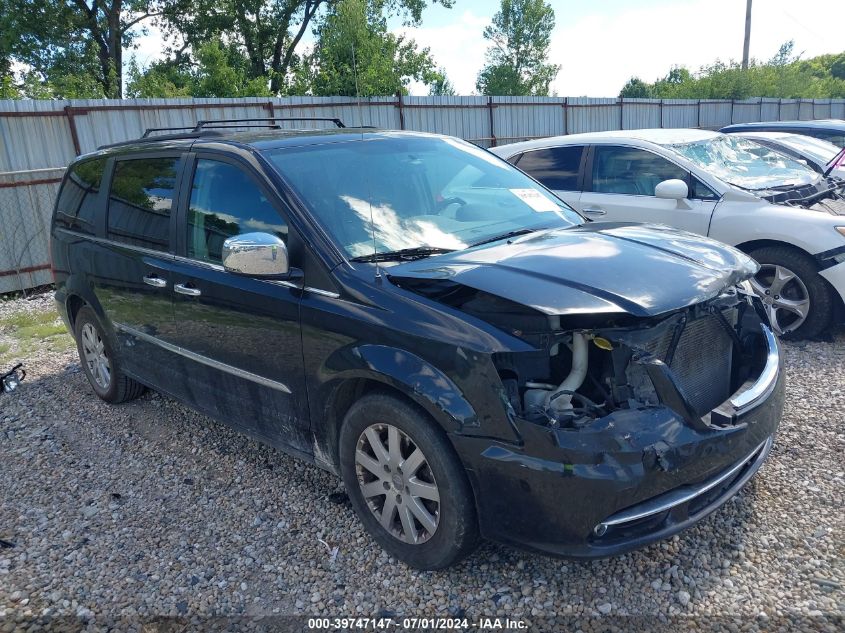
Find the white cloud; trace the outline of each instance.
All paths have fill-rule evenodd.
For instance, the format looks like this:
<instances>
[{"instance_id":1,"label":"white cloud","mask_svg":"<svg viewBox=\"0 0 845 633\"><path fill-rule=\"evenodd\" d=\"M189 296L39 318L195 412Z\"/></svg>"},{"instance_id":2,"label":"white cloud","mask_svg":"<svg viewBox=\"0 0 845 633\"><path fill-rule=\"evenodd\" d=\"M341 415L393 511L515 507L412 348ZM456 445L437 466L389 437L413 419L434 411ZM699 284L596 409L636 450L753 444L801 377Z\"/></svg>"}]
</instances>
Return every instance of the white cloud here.
<instances>
[{"instance_id":1,"label":"white cloud","mask_svg":"<svg viewBox=\"0 0 845 633\"><path fill-rule=\"evenodd\" d=\"M448 77L455 87L457 94L466 95L474 93L477 75L484 63L487 44L482 35L484 29L491 21L491 16L479 16L468 10L459 14L456 12L454 21L447 25L435 27L399 28L393 31L412 38L422 47L430 48L432 56L437 64L445 68ZM412 94L427 94L427 89L419 84L414 84L409 87Z\"/></svg>"},{"instance_id":2,"label":"white cloud","mask_svg":"<svg viewBox=\"0 0 845 633\"><path fill-rule=\"evenodd\" d=\"M552 87L559 95L605 97L614 96L633 74L649 81L665 75L673 65L682 65L694 71L716 59L741 59L744 33L745 3L738 0L689 0L652 6L634 6L614 14L594 14L568 25L564 13L559 9L550 58L563 67ZM803 0L800 6L786 0L758 1L754 6L752 16L751 56L764 60L773 56L784 41L794 39L796 52L803 52L805 57L844 50L840 27L845 21L845 3L833 3L828 0Z\"/></svg>"}]
</instances>

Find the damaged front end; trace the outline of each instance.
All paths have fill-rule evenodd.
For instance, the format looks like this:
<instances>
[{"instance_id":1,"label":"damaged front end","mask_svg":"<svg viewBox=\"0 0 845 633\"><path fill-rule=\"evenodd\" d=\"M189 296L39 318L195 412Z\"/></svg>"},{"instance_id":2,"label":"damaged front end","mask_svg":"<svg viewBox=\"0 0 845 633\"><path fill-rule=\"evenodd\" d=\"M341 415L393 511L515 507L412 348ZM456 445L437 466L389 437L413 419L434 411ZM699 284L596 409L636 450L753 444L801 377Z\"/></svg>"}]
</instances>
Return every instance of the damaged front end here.
<instances>
[{"instance_id":1,"label":"damaged front end","mask_svg":"<svg viewBox=\"0 0 845 633\"><path fill-rule=\"evenodd\" d=\"M835 177L821 178L818 182L783 190L775 190L762 193L760 197L774 204L782 204L786 206L801 208L841 216L845 215L845 180Z\"/></svg>"},{"instance_id":2,"label":"damaged front end","mask_svg":"<svg viewBox=\"0 0 845 633\"><path fill-rule=\"evenodd\" d=\"M732 402L731 395L748 391L770 362L768 351L774 339L759 308L759 302L747 286L729 287L718 297L659 318L641 319L611 318L587 328L565 329L560 317L546 317L547 328L518 333L537 348L537 352L496 354L493 359L516 417L553 428L580 429L616 411L668 406L694 428L702 430L734 424L739 407L732 410L723 404ZM747 396L736 402L741 404L749 400Z\"/></svg>"},{"instance_id":3,"label":"damaged front end","mask_svg":"<svg viewBox=\"0 0 845 633\"><path fill-rule=\"evenodd\" d=\"M783 376L778 344L767 323L762 307L747 282L729 286L710 300L653 317L612 314L550 316L492 295L454 285L437 297L530 343L534 351L494 353L492 360L500 378L503 398L522 440L521 447L479 438L456 437L462 454L477 456L469 465L470 475L485 502L481 508L483 530L488 537L566 557L592 557L614 555L674 534L719 507L750 479L768 455L783 405Z\"/></svg>"}]
</instances>

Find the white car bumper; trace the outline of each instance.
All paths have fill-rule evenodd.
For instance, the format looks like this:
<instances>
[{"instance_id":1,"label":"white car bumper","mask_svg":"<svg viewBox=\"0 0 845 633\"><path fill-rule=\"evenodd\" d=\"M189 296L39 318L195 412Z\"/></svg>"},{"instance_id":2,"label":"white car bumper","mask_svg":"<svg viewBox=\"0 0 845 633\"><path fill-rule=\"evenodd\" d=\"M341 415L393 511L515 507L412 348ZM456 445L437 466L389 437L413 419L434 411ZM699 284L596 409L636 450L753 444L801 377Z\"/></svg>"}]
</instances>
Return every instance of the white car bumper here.
<instances>
[{"instance_id":1,"label":"white car bumper","mask_svg":"<svg viewBox=\"0 0 845 633\"><path fill-rule=\"evenodd\" d=\"M844 301L845 301L845 262L843 262L822 270L819 274L829 282Z\"/></svg>"}]
</instances>

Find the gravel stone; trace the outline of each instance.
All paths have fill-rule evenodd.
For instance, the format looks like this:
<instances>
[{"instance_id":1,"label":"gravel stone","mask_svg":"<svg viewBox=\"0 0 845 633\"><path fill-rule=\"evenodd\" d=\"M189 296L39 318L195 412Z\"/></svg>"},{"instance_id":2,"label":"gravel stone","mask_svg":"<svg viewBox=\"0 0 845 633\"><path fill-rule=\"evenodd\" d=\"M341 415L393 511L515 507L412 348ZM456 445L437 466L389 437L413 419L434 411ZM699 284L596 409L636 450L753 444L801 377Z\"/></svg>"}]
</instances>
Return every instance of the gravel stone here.
<instances>
[{"instance_id":1,"label":"gravel stone","mask_svg":"<svg viewBox=\"0 0 845 633\"><path fill-rule=\"evenodd\" d=\"M619 557L588 562L563 561L490 543L450 570L418 572L387 556L364 530L340 492L342 487L335 476L252 440L164 396L148 392L136 401L113 407L99 400L88 386L73 348L60 351L37 347L4 363L24 362L28 375L16 393L0 395L0 542L0 572L0 631L38 630L27 623L40 614L77 618L177 616L193 623L212 615L268 615L372 616L382 612L399 616L534 617L584 618L585 624L562 629L604 630L589 617L636 615L694 618L731 616L762 627L763 614L774 630L797 630L775 625L785 615L804 618L800 631L822 628L820 618L842 618L845 613L845 571L842 536L845 530L845 330L825 342L784 342L788 380L784 417L770 458L758 474L730 503L674 538ZM52 311L52 295L44 294L31 299L0 300L0 344L13 341L2 320L17 313ZM731 622L724 630L754 630Z\"/></svg>"}]
</instances>

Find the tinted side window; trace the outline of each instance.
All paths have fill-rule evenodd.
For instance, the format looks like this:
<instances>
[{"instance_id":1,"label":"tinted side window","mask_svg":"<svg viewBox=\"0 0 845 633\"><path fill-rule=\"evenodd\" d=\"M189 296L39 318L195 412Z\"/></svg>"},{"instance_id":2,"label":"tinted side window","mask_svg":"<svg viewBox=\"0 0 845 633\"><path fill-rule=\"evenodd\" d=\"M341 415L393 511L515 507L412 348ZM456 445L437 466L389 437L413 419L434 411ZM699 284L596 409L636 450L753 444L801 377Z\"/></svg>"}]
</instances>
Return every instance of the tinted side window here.
<instances>
[{"instance_id":1,"label":"tinted side window","mask_svg":"<svg viewBox=\"0 0 845 633\"><path fill-rule=\"evenodd\" d=\"M668 179L679 179L687 182L687 171L656 154L641 149L615 146L596 146L593 163L592 188L593 192L654 196L656 184Z\"/></svg>"},{"instance_id":2,"label":"tinted side window","mask_svg":"<svg viewBox=\"0 0 845 633\"><path fill-rule=\"evenodd\" d=\"M690 194L691 199L707 200L716 200L719 196L706 185L693 175L691 179L692 184Z\"/></svg>"},{"instance_id":3,"label":"tinted side window","mask_svg":"<svg viewBox=\"0 0 845 633\"><path fill-rule=\"evenodd\" d=\"M212 160L201 159L197 161L192 185L187 228L187 253L189 257L214 263L221 263L223 242L229 237L252 232L265 232L274 234L287 242L288 227L253 180L241 169L233 165Z\"/></svg>"},{"instance_id":4,"label":"tinted side window","mask_svg":"<svg viewBox=\"0 0 845 633\"><path fill-rule=\"evenodd\" d=\"M176 183L178 158L137 159L116 161L109 199L108 224L108 238L155 250L166 251L169 245L169 224Z\"/></svg>"},{"instance_id":5,"label":"tinted side window","mask_svg":"<svg viewBox=\"0 0 845 633\"><path fill-rule=\"evenodd\" d=\"M87 161L74 165L69 171L58 199L56 210L56 224L65 228L92 235L96 233L96 203L106 162L104 158Z\"/></svg>"},{"instance_id":6,"label":"tinted side window","mask_svg":"<svg viewBox=\"0 0 845 633\"><path fill-rule=\"evenodd\" d=\"M572 191L578 190L578 177L582 154L585 149L581 146L562 147L536 150L527 152L523 154L517 166L550 189Z\"/></svg>"},{"instance_id":7,"label":"tinted side window","mask_svg":"<svg viewBox=\"0 0 845 633\"><path fill-rule=\"evenodd\" d=\"M845 132L812 131L809 135L824 140L840 147L845 147Z\"/></svg>"}]
</instances>

